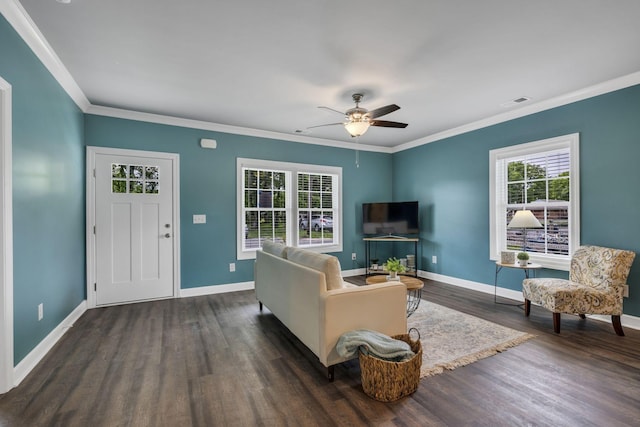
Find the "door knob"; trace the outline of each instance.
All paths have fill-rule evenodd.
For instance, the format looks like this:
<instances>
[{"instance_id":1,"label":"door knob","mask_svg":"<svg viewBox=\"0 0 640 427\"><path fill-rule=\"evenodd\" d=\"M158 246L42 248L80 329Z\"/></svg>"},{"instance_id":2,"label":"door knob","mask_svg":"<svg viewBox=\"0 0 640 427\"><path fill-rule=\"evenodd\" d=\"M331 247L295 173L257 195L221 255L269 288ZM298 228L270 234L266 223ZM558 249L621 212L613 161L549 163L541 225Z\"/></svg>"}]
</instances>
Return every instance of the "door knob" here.
<instances>
[{"instance_id":1,"label":"door knob","mask_svg":"<svg viewBox=\"0 0 640 427\"><path fill-rule=\"evenodd\" d=\"M165 228L170 228L170 224L166 223L168 224L165 224Z\"/></svg>"},{"instance_id":2,"label":"door knob","mask_svg":"<svg viewBox=\"0 0 640 427\"><path fill-rule=\"evenodd\" d=\"M166 238L170 238L171 237L170 233L167 233L163 236Z\"/></svg>"}]
</instances>

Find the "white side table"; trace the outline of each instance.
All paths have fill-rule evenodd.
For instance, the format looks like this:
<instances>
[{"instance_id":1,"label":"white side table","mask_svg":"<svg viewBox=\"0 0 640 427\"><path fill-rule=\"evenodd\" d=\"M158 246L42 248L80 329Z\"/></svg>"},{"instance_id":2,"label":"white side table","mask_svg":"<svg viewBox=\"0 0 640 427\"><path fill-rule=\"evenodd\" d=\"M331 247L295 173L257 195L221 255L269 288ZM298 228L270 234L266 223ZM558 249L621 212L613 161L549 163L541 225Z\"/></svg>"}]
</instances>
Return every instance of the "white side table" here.
<instances>
[{"instance_id":1,"label":"white side table","mask_svg":"<svg viewBox=\"0 0 640 427\"><path fill-rule=\"evenodd\" d=\"M534 277L536 277L536 271L543 268L542 265L534 263L529 263L525 266L520 266L518 263L514 264L508 264L497 261L496 265L494 281L494 303L508 305L522 306L524 303L515 304L511 304L507 303L497 302L497 283L499 272L504 268L509 268L522 270L524 272L525 278L529 278L531 273L529 272L533 272Z\"/></svg>"}]
</instances>

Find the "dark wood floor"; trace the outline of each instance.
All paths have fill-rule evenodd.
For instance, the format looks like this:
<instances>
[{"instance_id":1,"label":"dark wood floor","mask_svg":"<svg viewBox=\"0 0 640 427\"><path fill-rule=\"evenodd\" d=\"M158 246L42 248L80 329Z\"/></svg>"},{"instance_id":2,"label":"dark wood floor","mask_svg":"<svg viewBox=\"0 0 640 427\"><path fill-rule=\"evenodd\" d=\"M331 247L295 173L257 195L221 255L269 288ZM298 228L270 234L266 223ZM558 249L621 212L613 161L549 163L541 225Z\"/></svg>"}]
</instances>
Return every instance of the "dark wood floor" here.
<instances>
[{"instance_id":1,"label":"dark wood floor","mask_svg":"<svg viewBox=\"0 0 640 427\"><path fill-rule=\"evenodd\" d=\"M337 366L335 383L328 383L317 359L268 311L261 315L251 291L88 310L20 386L0 397L0 425L5 426L328 426L336 425L465 426L640 426L640 331L627 328L625 337L617 337L610 324L564 315L561 335L553 334L551 314L535 306L528 320L520 308L493 304L493 296L427 281L423 298L491 321L538 335L535 339L490 358L421 381L418 392L396 403L380 403L362 393L358 360Z\"/></svg>"}]
</instances>

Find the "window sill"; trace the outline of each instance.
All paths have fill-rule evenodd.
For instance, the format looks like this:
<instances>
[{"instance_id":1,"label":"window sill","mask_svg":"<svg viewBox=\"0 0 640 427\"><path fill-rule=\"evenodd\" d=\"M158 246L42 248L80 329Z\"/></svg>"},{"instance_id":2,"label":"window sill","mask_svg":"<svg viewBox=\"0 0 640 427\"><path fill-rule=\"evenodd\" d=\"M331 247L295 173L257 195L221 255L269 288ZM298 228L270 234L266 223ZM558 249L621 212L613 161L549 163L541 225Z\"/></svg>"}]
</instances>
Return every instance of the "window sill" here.
<instances>
[{"instance_id":1,"label":"window sill","mask_svg":"<svg viewBox=\"0 0 640 427\"><path fill-rule=\"evenodd\" d=\"M341 253L343 250L343 246L340 244L334 244L336 245L313 246L295 247L298 248L303 249L319 253ZM247 260L256 258L256 250L249 250L241 252L238 255L237 260Z\"/></svg>"},{"instance_id":2,"label":"window sill","mask_svg":"<svg viewBox=\"0 0 640 427\"><path fill-rule=\"evenodd\" d=\"M530 262L533 263L542 265L543 268L548 269L564 271L569 271L571 262L570 258L562 259L554 258L546 256L540 255L530 254ZM494 256L490 258L493 261L498 261L499 257Z\"/></svg>"}]
</instances>

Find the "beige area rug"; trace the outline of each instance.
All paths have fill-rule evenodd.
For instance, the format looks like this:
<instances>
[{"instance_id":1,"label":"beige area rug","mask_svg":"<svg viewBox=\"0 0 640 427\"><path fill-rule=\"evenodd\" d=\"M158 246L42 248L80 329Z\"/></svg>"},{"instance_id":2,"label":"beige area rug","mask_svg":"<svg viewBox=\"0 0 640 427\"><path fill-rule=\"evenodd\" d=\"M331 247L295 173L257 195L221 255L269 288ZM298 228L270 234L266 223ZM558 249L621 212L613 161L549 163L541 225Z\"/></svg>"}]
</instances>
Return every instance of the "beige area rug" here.
<instances>
[{"instance_id":1,"label":"beige area rug","mask_svg":"<svg viewBox=\"0 0 640 427\"><path fill-rule=\"evenodd\" d=\"M423 358L420 378L441 374L445 370L451 370L493 355L520 344L535 336L511 329L422 299L416 312L408 318L408 328L417 328L420 333L423 352ZM416 339L415 333L411 332L411 338Z\"/></svg>"}]
</instances>

